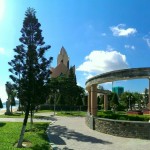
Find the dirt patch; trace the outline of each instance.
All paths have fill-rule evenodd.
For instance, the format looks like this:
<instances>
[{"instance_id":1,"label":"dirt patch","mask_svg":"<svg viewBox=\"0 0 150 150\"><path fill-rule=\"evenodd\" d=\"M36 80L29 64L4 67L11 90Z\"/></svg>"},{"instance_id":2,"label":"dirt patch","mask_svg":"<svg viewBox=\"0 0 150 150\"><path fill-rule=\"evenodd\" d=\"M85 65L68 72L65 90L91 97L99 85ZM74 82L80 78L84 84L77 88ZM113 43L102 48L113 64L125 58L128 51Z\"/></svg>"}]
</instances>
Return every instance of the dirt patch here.
<instances>
[{"instance_id":1,"label":"dirt patch","mask_svg":"<svg viewBox=\"0 0 150 150\"><path fill-rule=\"evenodd\" d=\"M22 148L28 148L32 147L32 143L29 141L24 140L22 144ZM16 142L14 146L15 147L17 147L18 142Z\"/></svg>"}]
</instances>

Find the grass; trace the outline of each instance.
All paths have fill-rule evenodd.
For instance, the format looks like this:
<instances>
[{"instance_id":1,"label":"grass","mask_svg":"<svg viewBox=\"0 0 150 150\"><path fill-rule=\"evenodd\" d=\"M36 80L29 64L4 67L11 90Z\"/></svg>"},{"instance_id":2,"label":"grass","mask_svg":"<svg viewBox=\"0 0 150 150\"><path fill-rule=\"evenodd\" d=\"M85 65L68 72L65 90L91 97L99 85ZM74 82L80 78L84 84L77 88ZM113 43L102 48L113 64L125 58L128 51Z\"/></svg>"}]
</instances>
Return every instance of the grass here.
<instances>
[{"instance_id":1,"label":"grass","mask_svg":"<svg viewBox=\"0 0 150 150\"><path fill-rule=\"evenodd\" d=\"M83 111L61 111L57 112L57 115L60 116L69 116L72 117L70 116L75 117L79 117L77 116L81 117L85 117L87 112Z\"/></svg>"},{"instance_id":2,"label":"grass","mask_svg":"<svg viewBox=\"0 0 150 150\"><path fill-rule=\"evenodd\" d=\"M39 110L35 113L48 113L46 112L50 113L48 112L53 112L53 110Z\"/></svg>"},{"instance_id":3,"label":"grass","mask_svg":"<svg viewBox=\"0 0 150 150\"><path fill-rule=\"evenodd\" d=\"M72 117L70 116L74 117L78 117L77 116L81 117L85 117L87 112L85 111L57 111L54 113L58 116L67 116ZM10 115L0 115L0 118L24 118L24 114L18 113L14 113ZM53 115L53 110L39 110L34 117L34 118L38 118L38 113L50 113L50 111ZM30 114L29 117L30 119Z\"/></svg>"},{"instance_id":4,"label":"grass","mask_svg":"<svg viewBox=\"0 0 150 150\"><path fill-rule=\"evenodd\" d=\"M76 117L78 116L82 117L86 116L86 113L88 112L84 111L55 111L55 114L58 116L71 116L74 117L72 116ZM54 111L52 110L38 110L40 111L36 112L37 114L40 113L47 113L45 112L50 113L51 111L52 115Z\"/></svg>"},{"instance_id":5,"label":"grass","mask_svg":"<svg viewBox=\"0 0 150 150\"><path fill-rule=\"evenodd\" d=\"M14 114L6 115L0 115L0 118L24 118L24 114L18 113L12 113Z\"/></svg>"},{"instance_id":6,"label":"grass","mask_svg":"<svg viewBox=\"0 0 150 150\"><path fill-rule=\"evenodd\" d=\"M0 122L0 150L19 150L23 148L17 148L14 146L17 141L18 141L22 125L22 123L14 123L4 122ZM49 123L34 123L32 131L29 130L29 126L28 124L27 129L25 133L24 140L26 141L30 141L32 145L32 147L30 148L24 148L22 149L33 150L49 150L49 145L48 138L45 132L46 128L48 127Z\"/></svg>"}]
</instances>

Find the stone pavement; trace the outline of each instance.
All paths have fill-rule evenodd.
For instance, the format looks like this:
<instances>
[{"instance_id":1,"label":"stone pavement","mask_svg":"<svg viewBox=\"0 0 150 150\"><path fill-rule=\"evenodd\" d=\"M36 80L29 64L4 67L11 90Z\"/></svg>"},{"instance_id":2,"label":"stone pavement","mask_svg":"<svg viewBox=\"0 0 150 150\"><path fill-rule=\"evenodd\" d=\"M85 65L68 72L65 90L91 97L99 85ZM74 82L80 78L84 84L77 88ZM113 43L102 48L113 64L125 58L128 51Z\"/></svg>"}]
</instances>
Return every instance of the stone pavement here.
<instances>
[{"instance_id":1,"label":"stone pavement","mask_svg":"<svg viewBox=\"0 0 150 150\"><path fill-rule=\"evenodd\" d=\"M118 137L101 133L90 129L86 126L84 117L62 117L57 116L53 117L53 124L50 124L48 130L47 128L47 133L49 137L51 143L53 143L54 150L146 150L150 149L150 140L146 140L129 138Z\"/></svg>"}]
</instances>

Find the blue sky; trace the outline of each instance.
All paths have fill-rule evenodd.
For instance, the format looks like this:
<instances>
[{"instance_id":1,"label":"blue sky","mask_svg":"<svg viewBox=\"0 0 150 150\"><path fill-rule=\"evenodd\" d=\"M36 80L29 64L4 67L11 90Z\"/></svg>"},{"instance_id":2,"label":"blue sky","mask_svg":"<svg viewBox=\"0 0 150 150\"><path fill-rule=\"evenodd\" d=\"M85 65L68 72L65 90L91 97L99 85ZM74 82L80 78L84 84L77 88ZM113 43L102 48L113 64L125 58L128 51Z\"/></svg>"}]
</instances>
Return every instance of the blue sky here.
<instances>
[{"instance_id":1,"label":"blue sky","mask_svg":"<svg viewBox=\"0 0 150 150\"><path fill-rule=\"evenodd\" d=\"M70 58L70 64L76 66L77 83L85 88L85 81L90 77L99 74L118 69L142 67L150 67L150 0L74 0L45 0L41 1L37 0L0 0L0 98L4 101L6 101L7 97L5 90L5 82L10 81L9 77L10 73L8 71L9 67L7 62L12 59L14 54L13 50L19 43L19 39L21 35L20 30L21 30L25 12L28 7L33 7L37 12L37 17L42 26L41 27L46 44L50 44L51 48L47 54L47 56L53 56L54 60L51 66L55 67L57 56L62 46L64 46ZM141 80L120 81L114 82L114 86L123 86L125 90L143 92L145 88L148 88L148 79L139 79ZM107 89L111 89L111 84L109 83L102 86Z\"/></svg>"}]
</instances>

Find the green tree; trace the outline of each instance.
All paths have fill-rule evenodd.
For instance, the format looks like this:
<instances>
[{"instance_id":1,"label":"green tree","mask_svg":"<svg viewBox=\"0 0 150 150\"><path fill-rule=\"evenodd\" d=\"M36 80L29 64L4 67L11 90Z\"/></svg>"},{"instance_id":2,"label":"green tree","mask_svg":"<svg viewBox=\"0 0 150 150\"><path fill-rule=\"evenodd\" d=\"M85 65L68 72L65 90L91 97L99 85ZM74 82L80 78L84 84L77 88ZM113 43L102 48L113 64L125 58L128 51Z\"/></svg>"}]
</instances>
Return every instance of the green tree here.
<instances>
[{"instance_id":1,"label":"green tree","mask_svg":"<svg viewBox=\"0 0 150 150\"><path fill-rule=\"evenodd\" d=\"M76 103L77 97L79 97L81 96L77 94L77 93L79 89L77 88L76 77L74 73L73 67L70 68L68 79L67 77L66 79L67 93L69 100L68 98L69 105L75 105Z\"/></svg>"},{"instance_id":2,"label":"green tree","mask_svg":"<svg viewBox=\"0 0 150 150\"><path fill-rule=\"evenodd\" d=\"M3 108L3 106L1 98L0 99L0 108Z\"/></svg>"},{"instance_id":3,"label":"green tree","mask_svg":"<svg viewBox=\"0 0 150 150\"><path fill-rule=\"evenodd\" d=\"M145 88L144 93L144 107L146 107L149 101L149 92L147 88Z\"/></svg>"},{"instance_id":4,"label":"green tree","mask_svg":"<svg viewBox=\"0 0 150 150\"><path fill-rule=\"evenodd\" d=\"M141 109L141 102L143 98L142 94L138 93L139 92L134 92L133 95L134 99L132 99L136 101L134 102L138 105L138 109Z\"/></svg>"},{"instance_id":5,"label":"green tree","mask_svg":"<svg viewBox=\"0 0 150 150\"><path fill-rule=\"evenodd\" d=\"M19 141L17 147L21 147L22 145L24 135L28 118L30 109L31 109L31 119L32 117L32 111L35 107L35 106L45 102L47 98L48 92L48 88L47 84L48 80L50 77L50 73L49 69L51 61L52 61L52 57L51 57L47 59L45 56L46 51L51 47L49 45L45 46L44 38L42 36L42 31L40 28L41 25L36 17L36 11L32 8L28 8L26 12L25 13L25 17L23 22L23 26L21 30L22 36L19 40L22 43L13 50L17 54L13 56L15 58L8 63L12 67L8 70L13 74L10 77L14 83L15 86L21 103L25 108L25 115Z\"/></svg>"},{"instance_id":6,"label":"green tree","mask_svg":"<svg viewBox=\"0 0 150 150\"><path fill-rule=\"evenodd\" d=\"M60 76L56 78L51 78L49 82L50 95L54 97L56 91L59 89L59 95L61 95L61 96L58 101L58 104L63 105L61 104L65 105L69 105L72 106L74 105L81 104L83 105L82 97L83 99L85 95L84 90L84 89L76 84L76 78L74 74L73 76L72 72L68 77L64 75L62 76Z\"/></svg>"},{"instance_id":7,"label":"green tree","mask_svg":"<svg viewBox=\"0 0 150 150\"><path fill-rule=\"evenodd\" d=\"M104 109L104 95L100 95L99 98L100 98L99 105L101 105L101 109ZM108 96L108 100L109 102L109 94ZM108 103L108 104L109 104L110 103Z\"/></svg>"},{"instance_id":8,"label":"green tree","mask_svg":"<svg viewBox=\"0 0 150 150\"><path fill-rule=\"evenodd\" d=\"M113 110L116 110L117 106L118 108L119 102L118 95L116 93L112 93L112 99L110 101L110 105Z\"/></svg>"},{"instance_id":9,"label":"green tree","mask_svg":"<svg viewBox=\"0 0 150 150\"><path fill-rule=\"evenodd\" d=\"M98 105L100 105L101 101L100 95L99 97L98 95L97 100Z\"/></svg>"},{"instance_id":10,"label":"green tree","mask_svg":"<svg viewBox=\"0 0 150 150\"><path fill-rule=\"evenodd\" d=\"M132 109L132 107L134 107L136 99L135 98L134 94L130 92L125 92L121 94L120 99L120 104L127 109L133 110Z\"/></svg>"},{"instance_id":11,"label":"green tree","mask_svg":"<svg viewBox=\"0 0 150 150\"><path fill-rule=\"evenodd\" d=\"M19 108L18 108L20 111L20 97L21 89L20 82L21 76L23 72L23 70L25 66L25 57L26 53L25 55L24 45L22 44L15 47L17 48L14 48L15 56L14 54L14 59L7 63L13 68L10 68L9 71L13 74L11 75L10 76L10 77L13 81L15 84L12 85L15 87L16 91L16 96L18 97L19 103Z\"/></svg>"}]
</instances>

